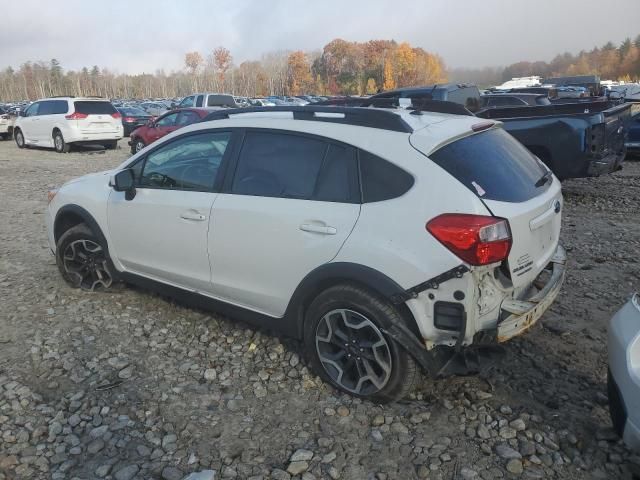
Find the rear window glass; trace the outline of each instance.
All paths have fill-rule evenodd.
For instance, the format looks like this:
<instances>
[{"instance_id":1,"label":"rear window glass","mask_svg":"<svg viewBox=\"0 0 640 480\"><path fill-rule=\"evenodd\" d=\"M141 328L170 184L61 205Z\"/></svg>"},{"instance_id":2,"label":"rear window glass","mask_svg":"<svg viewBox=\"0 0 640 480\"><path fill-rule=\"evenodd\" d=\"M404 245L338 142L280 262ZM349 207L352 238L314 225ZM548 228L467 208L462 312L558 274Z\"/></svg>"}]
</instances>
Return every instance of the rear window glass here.
<instances>
[{"instance_id":1,"label":"rear window glass","mask_svg":"<svg viewBox=\"0 0 640 480\"><path fill-rule=\"evenodd\" d=\"M145 111L141 109L137 108L119 108L120 112L126 115L135 116L149 116L149 114Z\"/></svg>"},{"instance_id":2,"label":"rear window glass","mask_svg":"<svg viewBox=\"0 0 640 480\"><path fill-rule=\"evenodd\" d=\"M74 103L76 112L88 115L101 115L109 115L116 112L116 110L110 102L104 101L75 101Z\"/></svg>"},{"instance_id":3,"label":"rear window glass","mask_svg":"<svg viewBox=\"0 0 640 480\"><path fill-rule=\"evenodd\" d=\"M549 188L550 181L536 188L535 183L547 172L544 168L528 150L502 129L493 129L482 133L475 134L449 144L429 156L433 161L483 199L511 202L521 202L531 199Z\"/></svg>"}]
</instances>

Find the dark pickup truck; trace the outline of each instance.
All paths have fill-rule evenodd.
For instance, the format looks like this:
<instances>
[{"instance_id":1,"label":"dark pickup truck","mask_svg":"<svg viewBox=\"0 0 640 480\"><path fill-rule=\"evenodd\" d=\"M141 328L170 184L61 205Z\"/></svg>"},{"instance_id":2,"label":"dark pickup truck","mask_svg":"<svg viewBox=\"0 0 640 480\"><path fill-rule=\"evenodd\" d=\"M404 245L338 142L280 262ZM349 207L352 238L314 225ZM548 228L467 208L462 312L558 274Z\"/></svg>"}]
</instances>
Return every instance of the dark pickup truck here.
<instances>
[{"instance_id":1,"label":"dark pickup truck","mask_svg":"<svg viewBox=\"0 0 640 480\"><path fill-rule=\"evenodd\" d=\"M385 92L370 98L369 102L381 99L415 98L451 101L463 105L472 111L478 117L502 121L505 129L550 167L556 176L561 179L597 176L619 170L625 155L626 126L630 117L630 104L616 104L600 101L532 106L493 108L481 108L482 102L479 90L475 86L446 84Z\"/></svg>"}]
</instances>

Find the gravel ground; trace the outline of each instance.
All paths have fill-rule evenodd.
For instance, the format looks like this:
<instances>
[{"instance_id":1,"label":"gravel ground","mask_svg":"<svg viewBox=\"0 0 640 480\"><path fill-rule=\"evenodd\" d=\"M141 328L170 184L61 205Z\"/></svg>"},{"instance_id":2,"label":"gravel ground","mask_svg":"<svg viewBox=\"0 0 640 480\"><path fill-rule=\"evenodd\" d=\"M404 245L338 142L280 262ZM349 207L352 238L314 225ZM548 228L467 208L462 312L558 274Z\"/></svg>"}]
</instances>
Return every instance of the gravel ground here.
<instances>
[{"instance_id":1,"label":"gravel ground","mask_svg":"<svg viewBox=\"0 0 640 480\"><path fill-rule=\"evenodd\" d=\"M640 199L640 163L627 163L622 173L598 179L568 181L564 186L566 205L562 239L570 258L567 280L558 300L532 331L508 344L505 362L479 376L432 381L425 378L409 400L383 407L338 394L307 370L300 345L216 315L184 307L145 291L125 287L111 293L89 293L68 288L60 277L47 245L44 217L47 190L71 178L117 165L129 155L123 141L119 150L106 153L86 150L63 155L41 149L18 150L13 142L0 143L0 480L50 478L181 479L192 471L215 470L215 478L262 479L482 479L519 478L606 479L629 478L640 468L640 458L627 451L611 431L606 399L606 323L633 289L640 289ZM200 478L213 478L211 471Z\"/></svg>"}]
</instances>

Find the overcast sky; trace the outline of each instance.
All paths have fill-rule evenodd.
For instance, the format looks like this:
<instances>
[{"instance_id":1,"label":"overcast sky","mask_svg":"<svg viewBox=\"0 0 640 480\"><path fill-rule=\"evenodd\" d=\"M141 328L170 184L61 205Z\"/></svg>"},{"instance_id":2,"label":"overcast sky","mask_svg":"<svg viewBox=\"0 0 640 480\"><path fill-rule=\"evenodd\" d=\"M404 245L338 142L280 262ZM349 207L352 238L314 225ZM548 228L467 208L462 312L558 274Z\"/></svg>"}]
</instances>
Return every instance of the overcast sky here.
<instances>
[{"instance_id":1,"label":"overcast sky","mask_svg":"<svg viewBox=\"0 0 640 480\"><path fill-rule=\"evenodd\" d=\"M593 48L610 40L617 44L627 37L636 37L640 32L640 0L402 0L398 1L368 0L209 0L64 0L60 2L45 0L2 1L2 24L0 28L0 69L9 65L16 67L25 61L57 58L65 69L75 69L96 64L118 72L151 73L160 68L170 71L183 68L184 52L197 50L206 55L220 44L231 50L235 63L250 59L258 59L265 52L290 49L318 50L334 38L361 41L372 39L394 39L399 42L405 41L441 55L449 67L473 67L506 65L521 60L549 60L557 53Z\"/></svg>"}]
</instances>

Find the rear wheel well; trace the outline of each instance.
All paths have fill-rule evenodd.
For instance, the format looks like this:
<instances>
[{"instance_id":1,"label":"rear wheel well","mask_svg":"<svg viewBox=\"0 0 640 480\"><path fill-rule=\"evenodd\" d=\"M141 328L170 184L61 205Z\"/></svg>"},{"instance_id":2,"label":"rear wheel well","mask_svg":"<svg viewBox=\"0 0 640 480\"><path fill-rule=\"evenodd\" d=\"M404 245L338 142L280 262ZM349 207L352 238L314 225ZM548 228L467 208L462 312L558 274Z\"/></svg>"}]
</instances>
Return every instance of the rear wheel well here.
<instances>
[{"instance_id":1,"label":"rear wheel well","mask_svg":"<svg viewBox=\"0 0 640 480\"><path fill-rule=\"evenodd\" d=\"M337 285L348 285L357 287L368 291L383 300L391 303L390 299L380 291L363 282L345 277L332 277L318 280L304 295L298 302L295 314L302 327L302 333L304 336L305 324L305 315L309 307L316 297L326 290ZM421 336L416 320L410 310L404 302L400 304L393 304L402 317L406 326L416 337L420 342Z\"/></svg>"},{"instance_id":2,"label":"rear wheel well","mask_svg":"<svg viewBox=\"0 0 640 480\"><path fill-rule=\"evenodd\" d=\"M61 133L60 129L56 127L52 130L52 138L54 137L56 133Z\"/></svg>"}]
</instances>

